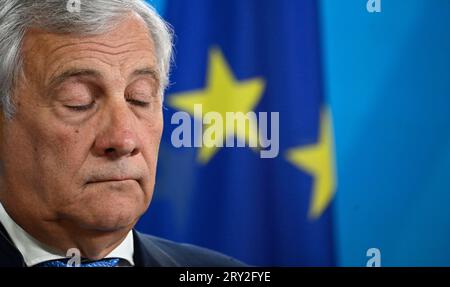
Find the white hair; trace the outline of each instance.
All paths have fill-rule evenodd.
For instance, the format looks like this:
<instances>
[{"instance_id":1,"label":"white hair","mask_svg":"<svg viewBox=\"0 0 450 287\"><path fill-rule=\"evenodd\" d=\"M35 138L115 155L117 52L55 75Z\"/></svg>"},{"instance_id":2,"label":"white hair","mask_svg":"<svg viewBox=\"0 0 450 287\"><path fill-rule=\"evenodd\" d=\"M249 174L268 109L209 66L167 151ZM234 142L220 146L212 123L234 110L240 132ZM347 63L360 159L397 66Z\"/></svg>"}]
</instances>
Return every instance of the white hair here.
<instances>
[{"instance_id":1,"label":"white hair","mask_svg":"<svg viewBox=\"0 0 450 287\"><path fill-rule=\"evenodd\" d=\"M162 97L167 86L172 55L172 31L168 24L162 19L152 7L142 0L73 0L69 1L80 5L78 12L68 9L69 0L1 0L0 13L0 94L2 107L5 116L9 117L13 115L15 108L12 101L12 96L22 64L21 49L24 36L29 28L38 28L53 33L84 35L96 35L107 32L131 12L133 12L142 18L146 24L155 46L156 58L158 62L158 69L160 81L159 93Z\"/></svg>"}]
</instances>

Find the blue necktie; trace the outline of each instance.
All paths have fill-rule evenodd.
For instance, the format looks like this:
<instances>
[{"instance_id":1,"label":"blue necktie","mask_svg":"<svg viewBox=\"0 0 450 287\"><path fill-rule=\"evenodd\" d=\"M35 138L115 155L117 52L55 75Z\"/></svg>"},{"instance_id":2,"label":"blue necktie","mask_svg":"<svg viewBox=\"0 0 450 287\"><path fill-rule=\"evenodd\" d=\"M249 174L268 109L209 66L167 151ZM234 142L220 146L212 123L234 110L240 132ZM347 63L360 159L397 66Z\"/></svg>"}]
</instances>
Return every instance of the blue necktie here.
<instances>
[{"instance_id":1,"label":"blue necktie","mask_svg":"<svg viewBox=\"0 0 450 287\"><path fill-rule=\"evenodd\" d=\"M81 262L79 267L119 267L120 258L107 258L106 259L102 259L97 261L93 261ZM67 265L69 259L63 259L59 260L54 260L48 261L35 265L37 267L72 267Z\"/></svg>"}]
</instances>

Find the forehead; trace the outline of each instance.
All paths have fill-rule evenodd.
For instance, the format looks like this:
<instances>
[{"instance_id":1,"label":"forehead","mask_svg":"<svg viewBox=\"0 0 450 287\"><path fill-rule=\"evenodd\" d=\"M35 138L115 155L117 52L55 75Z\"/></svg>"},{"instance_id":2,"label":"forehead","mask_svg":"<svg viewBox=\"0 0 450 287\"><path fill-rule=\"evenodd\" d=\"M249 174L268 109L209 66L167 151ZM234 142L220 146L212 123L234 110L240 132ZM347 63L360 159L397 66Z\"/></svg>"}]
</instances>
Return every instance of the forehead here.
<instances>
[{"instance_id":1,"label":"forehead","mask_svg":"<svg viewBox=\"0 0 450 287\"><path fill-rule=\"evenodd\" d=\"M47 72L52 72L71 62L95 61L112 66L131 65L135 62L142 62L146 65L154 66L156 62L155 47L152 38L144 21L136 16L131 16L128 18L118 23L108 32L97 35L84 36L69 34L57 34L37 29L31 29L26 33L22 49L22 53L25 71L30 69L35 73L44 70Z\"/></svg>"}]
</instances>

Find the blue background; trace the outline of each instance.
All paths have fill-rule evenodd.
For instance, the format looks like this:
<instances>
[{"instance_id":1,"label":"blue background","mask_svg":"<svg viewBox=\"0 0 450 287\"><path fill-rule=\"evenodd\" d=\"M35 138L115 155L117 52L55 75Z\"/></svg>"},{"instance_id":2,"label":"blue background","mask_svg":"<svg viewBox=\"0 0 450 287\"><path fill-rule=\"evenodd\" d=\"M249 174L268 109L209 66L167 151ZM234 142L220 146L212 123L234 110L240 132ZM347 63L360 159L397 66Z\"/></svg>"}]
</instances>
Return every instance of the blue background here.
<instances>
[{"instance_id":1,"label":"blue background","mask_svg":"<svg viewBox=\"0 0 450 287\"><path fill-rule=\"evenodd\" d=\"M366 250L373 247L381 249L382 266L450 266L450 214L448 206L450 199L450 0L382 0L382 13L367 13L365 0L340 1L321 0L319 10L323 81L323 89L333 112L338 178L338 187L333 207L334 231L333 242L335 249L337 264L343 266L366 266ZM164 17L166 1L151 1ZM160 218L151 219L163 221L174 214L166 214ZM160 223L159 230L172 227ZM181 234L172 239L184 241ZM165 160L162 152L160 161Z\"/></svg>"}]
</instances>

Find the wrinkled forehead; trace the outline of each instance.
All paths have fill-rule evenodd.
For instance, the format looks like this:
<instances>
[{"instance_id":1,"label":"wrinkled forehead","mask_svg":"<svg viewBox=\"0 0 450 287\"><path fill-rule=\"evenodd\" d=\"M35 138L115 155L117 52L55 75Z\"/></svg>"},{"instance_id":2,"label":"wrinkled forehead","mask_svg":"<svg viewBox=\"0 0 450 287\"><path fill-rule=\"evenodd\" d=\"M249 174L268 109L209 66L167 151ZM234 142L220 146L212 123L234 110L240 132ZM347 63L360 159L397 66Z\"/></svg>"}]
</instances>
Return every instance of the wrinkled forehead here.
<instances>
[{"instance_id":1,"label":"wrinkled forehead","mask_svg":"<svg viewBox=\"0 0 450 287\"><path fill-rule=\"evenodd\" d=\"M60 34L54 33L40 29L33 28L28 31L25 36L22 49L22 53L24 64L24 70L26 74L42 74L39 80L45 82L48 80L49 74L53 73L60 67L66 64L70 61L85 61L93 60L101 61L111 66L116 65L128 64L135 62L140 62L143 66L156 68L157 61L155 53L155 46L147 27L143 21L137 17L129 17L129 18L119 22L111 29L105 33L94 35Z\"/></svg>"}]
</instances>

